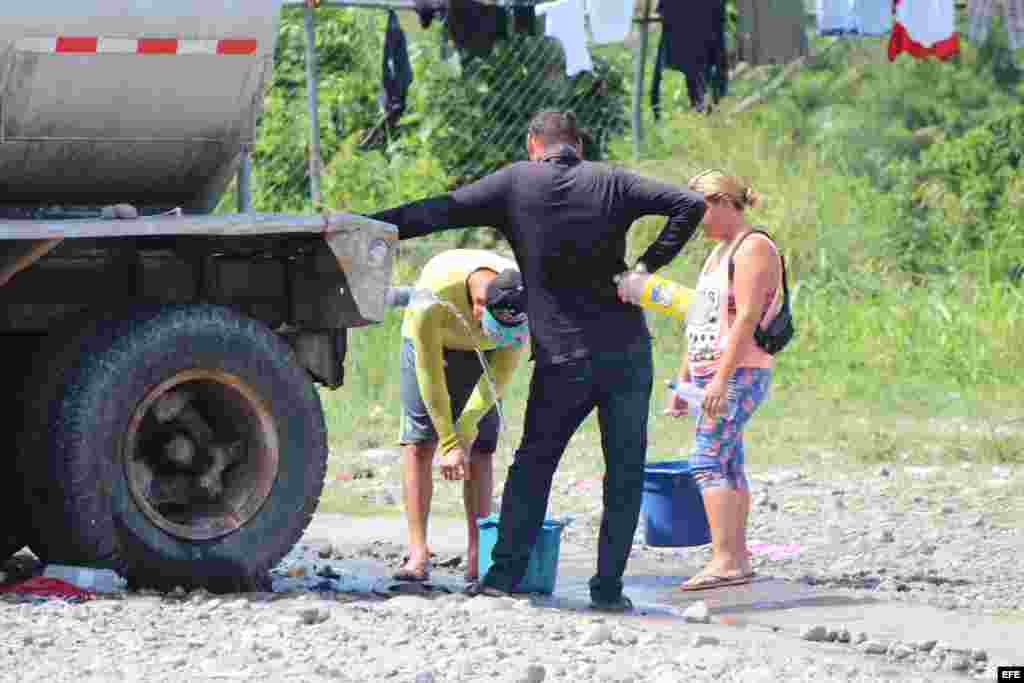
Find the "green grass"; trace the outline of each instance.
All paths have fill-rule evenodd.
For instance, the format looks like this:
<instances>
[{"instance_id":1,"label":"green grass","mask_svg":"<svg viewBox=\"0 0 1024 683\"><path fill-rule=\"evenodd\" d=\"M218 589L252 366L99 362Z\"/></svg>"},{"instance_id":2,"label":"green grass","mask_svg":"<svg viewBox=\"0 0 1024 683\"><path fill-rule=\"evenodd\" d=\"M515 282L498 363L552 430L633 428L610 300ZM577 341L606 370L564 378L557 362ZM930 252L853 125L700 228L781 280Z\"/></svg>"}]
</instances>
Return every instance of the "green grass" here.
<instances>
[{"instance_id":1,"label":"green grass","mask_svg":"<svg viewBox=\"0 0 1024 683\"><path fill-rule=\"evenodd\" d=\"M1015 374L1024 361L1020 343L1024 303L1017 292L990 291L979 300L964 302L959 291L899 290L885 289L870 301L845 300L836 295L806 293L795 301L800 338L780 356L771 397L748 428L748 459L753 469L766 464L800 465L810 476L826 478L836 459L843 464L1024 463L1024 395ZM397 352L400 340L400 312L391 312L383 324L351 331L346 385L339 390L322 392L333 454L330 475L362 465L357 454L367 448L395 445L398 431ZM650 319L655 341L656 390L651 404L649 461L683 458L692 442L693 421L660 416L665 397L664 382L676 372L683 346L678 325L667 318ZM570 447L555 486L600 475L602 469L596 418L591 415ZM379 471L376 478L329 488L321 508L371 514L398 510L367 505L361 494L398 481L398 467ZM507 393L505 413L509 423L500 445L497 472L499 483L521 436L530 366L518 371ZM436 512L459 513L458 487L438 483ZM949 311L954 323L950 325L943 310Z\"/></svg>"},{"instance_id":2,"label":"green grass","mask_svg":"<svg viewBox=\"0 0 1024 683\"><path fill-rule=\"evenodd\" d=\"M785 109L769 100L760 116L699 116L680 110L647 129L646 161L632 163L632 143L627 137L615 143L614 157L644 174L681 185L702 168L721 167L746 177L763 196L763 204L749 218L777 235L790 268L798 337L779 357L771 397L747 429L749 468L778 464L798 465L812 477L826 478L835 466L883 463L948 464L959 462L1024 464L1024 397L1019 376L1024 360L1024 288L950 264L951 275L927 279L900 271L889 237L907 227L896 222L898 198L880 191L870 178L845 174L813 145L800 143L799 136L764 124L765 117L785 120ZM361 465L357 454L366 448L396 444L399 411L397 358L401 312L391 312L381 325L350 331L345 387L322 393L332 451L331 475ZM661 417L666 381L675 374L684 346L679 324L666 318L649 317L654 336L656 389L651 406L649 461L684 458L692 442L692 420ZM596 418L591 416L570 445L554 487L599 475L602 469ZM507 431L502 435L496 470L499 487L519 439L531 367L528 363L514 378L506 396ZM398 467L390 467L377 478L328 488L321 509L366 513L383 510L366 504L363 493L398 481ZM405 243L394 280L399 284L412 283L420 266L433 252L453 245L457 232L446 238ZM660 274L691 286L710 244L698 237ZM655 237L664 219L645 219L631 233L630 258L635 258ZM439 482L435 488L437 513L459 512L458 487ZM737 84L721 111L727 111L762 80ZM675 75L669 76L667 102L678 97ZM1022 511L1009 507L1002 512L1018 520ZM1013 488L1001 492L1013 500Z\"/></svg>"}]
</instances>

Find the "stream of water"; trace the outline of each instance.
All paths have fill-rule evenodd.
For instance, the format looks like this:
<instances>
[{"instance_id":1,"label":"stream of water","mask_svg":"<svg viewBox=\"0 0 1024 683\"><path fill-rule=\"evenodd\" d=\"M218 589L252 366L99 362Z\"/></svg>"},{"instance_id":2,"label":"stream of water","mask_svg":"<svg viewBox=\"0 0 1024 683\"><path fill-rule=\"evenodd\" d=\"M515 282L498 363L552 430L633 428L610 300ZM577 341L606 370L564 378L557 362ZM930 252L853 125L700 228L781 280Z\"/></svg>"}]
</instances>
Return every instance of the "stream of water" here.
<instances>
[{"instance_id":1,"label":"stream of water","mask_svg":"<svg viewBox=\"0 0 1024 683\"><path fill-rule=\"evenodd\" d=\"M453 303L442 300L429 290L409 287L395 287L388 295L389 304L398 307L404 306L409 308L424 309L431 305L439 304L451 312L462 324L466 329L471 339L478 340L478 334L474 328ZM498 398L497 386L484 354L478 343L474 342L474 350L483 369L483 375L495 399L495 404L499 418L499 435L507 429L501 404Z\"/></svg>"}]
</instances>

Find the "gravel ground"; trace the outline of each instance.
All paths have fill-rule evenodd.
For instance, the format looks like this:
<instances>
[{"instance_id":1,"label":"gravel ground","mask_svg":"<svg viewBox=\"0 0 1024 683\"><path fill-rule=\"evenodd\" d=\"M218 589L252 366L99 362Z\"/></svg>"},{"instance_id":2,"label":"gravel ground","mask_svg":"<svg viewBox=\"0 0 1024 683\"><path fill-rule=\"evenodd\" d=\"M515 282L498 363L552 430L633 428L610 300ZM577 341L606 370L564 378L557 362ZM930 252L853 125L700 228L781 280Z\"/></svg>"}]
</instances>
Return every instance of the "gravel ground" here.
<instances>
[{"instance_id":1,"label":"gravel ground","mask_svg":"<svg viewBox=\"0 0 1024 683\"><path fill-rule=\"evenodd\" d=\"M759 572L823 587L870 592L878 597L979 614L1007 613L1024 618L1024 515L1024 467L1013 465L986 465L969 462L923 465L900 463L867 466L846 464L841 453L823 450L813 456L801 456L808 464L795 467L748 467L754 501L749 532L749 543L783 547L790 552L754 554L754 567ZM565 531L562 538L594 551L600 518L600 480L576 463L594 459L569 451L557 476L549 507L549 517L571 517L575 520ZM400 511L397 459L355 457L354 462L373 463L373 477L339 482L364 500ZM701 566L709 557L708 548L666 549L645 547L642 520L634 549L635 556L652 558L686 567ZM456 514L461 508L461 492L458 486L437 485L434 508ZM496 474L503 477L507 458L496 464ZM375 453L394 452L390 449L375 449Z\"/></svg>"},{"instance_id":2,"label":"gravel ground","mask_svg":"<svg viewBox=\"0 0 1024 683\"><path fill-rule=\"evenodd\" d=\"M870 593L885 599L900 600L978 614L1024 613L1024 531L1021 527L1024 474L1019 466L884 466L832 469L826 481L821 470L775 468L758 472L751 478L754 502L748 542L776 547L753 557L755 571L812 585ZM636 557L652 556L668 562L702 565L710 556L708 549L661 549L644 546L642 530L637 536ZM579 543L593 545L599 519L597 510L589 509L568 532ZM589 497L572 490L593 486L587 482L563 487L557 506L565 510L582 507Z\"/></svg>"},{"instance_id":3,"label":"gravel ground","mask_svg":"<svg viewBox=\"0 0 1024 683\"><path fill-rule=\"evenodd\" d=\"M395 596L351 575L353 559L393 566L401 560L401 548L383 542L350 552L344 559L300 545L275 574L275 593L220 596L205 594L122 594L80 604L23 602L11 595L0 597L0 681L214 681L223 680L314 681L570 681L583 683L640 681L877 681L994 680L994 665L983 652L961 650L956 643L876 643L869 636L809 628L802 635L705 623L701 614L691 614L691 624L680 619L600 616L588 611L550 609L523 599L468 598L441 590ZM750 541L781 546L776 555L754 555L758 572L845 591L975 613L1008 612L1024 619L1024 532L1012 521L1019 518L1021 469L988 466L839 468L827 464L820 467L763 469L753 472L755 501ZM599 482L589 479L566 481L562 477L552 500L551 515L573 514L576 521L564 532L563 547L592 550L598 521ZM707 558L707 549L661 549L645 547L641 528L634 551L638 560L695 568ZM453 578L461 570L455 557L438 559ZM391 485L381 476L366 481L367 491Z\"/></svg>"},{"instance_id":4,"label":"gravel ground","mask_svg":"<svg viewBox=\"0 0 1024 683\"><path fill-rule=\"evenodd\" d=\"M215 597L201 594L189 596L138 596L70 605L57 602L0 606L0 679L7 681L207 681L230 680L309 681L495 681L510 682L569 681L579 682L774 681L926 681L963 679L960 675L897 663L891 658L852 654L846 646L809 643L768 633L754 633L714 625L645 623L637 619L605 619L591 614L538 608L521 599L466 598L458 593L431 598L405 595L386 600L259 595Z\"/></svg>"}]
</instances>

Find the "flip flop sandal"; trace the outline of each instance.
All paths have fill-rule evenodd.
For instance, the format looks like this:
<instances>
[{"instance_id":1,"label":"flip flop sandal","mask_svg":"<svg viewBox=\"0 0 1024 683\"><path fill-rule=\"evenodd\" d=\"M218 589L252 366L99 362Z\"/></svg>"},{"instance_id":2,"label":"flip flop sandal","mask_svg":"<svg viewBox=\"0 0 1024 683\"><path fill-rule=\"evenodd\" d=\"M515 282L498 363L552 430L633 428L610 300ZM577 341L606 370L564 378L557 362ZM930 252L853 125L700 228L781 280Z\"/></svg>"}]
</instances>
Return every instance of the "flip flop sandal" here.
<instances>
[{"instance_id":1,"label":"flip flop sandal","mask_svg":"<svg viewBox=\"0 0 1024 683\"><path fill-rule=\"evenodd\" d=\"M697 583L689 585L685 583L680 586L680 590L684 592L690 592L714 589L724 587L749 584L756 574L752 572L748 574L735 576L706 575L700 578Z\"/></svg>"},{"instance_id":2,"label":"flip flop sandal","mask_svg":"<svg viewBox=\"0 0 1024 683\"><path fill-rule=\"evenodd\" d=\"M463 590L463 594L472 597L483 596L495 598L507 597L513 599L516 595L484 584L478 581L470 584Z\"/></svg>"}]
</instances>

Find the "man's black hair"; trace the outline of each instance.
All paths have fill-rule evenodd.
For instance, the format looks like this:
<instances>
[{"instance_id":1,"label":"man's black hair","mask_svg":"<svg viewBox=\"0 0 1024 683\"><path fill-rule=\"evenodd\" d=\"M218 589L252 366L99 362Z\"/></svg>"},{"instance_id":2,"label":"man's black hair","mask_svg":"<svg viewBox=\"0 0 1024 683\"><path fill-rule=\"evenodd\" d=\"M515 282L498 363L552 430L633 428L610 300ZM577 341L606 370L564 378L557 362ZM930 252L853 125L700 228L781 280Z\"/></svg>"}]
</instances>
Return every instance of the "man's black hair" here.
<instances>
[{"instance_id":1,"label":"man's black hair","mask_svg":"<svg viewBox=\"0 0 1024 683\"><path fill-rule=\"evenodd\" d=\"M571 111L545 110L537 114L530 123L528 130L529 134L536 137L546 145L560 144L577 145L582 141L575 114Z\"/></svg>"}]
</instances>

